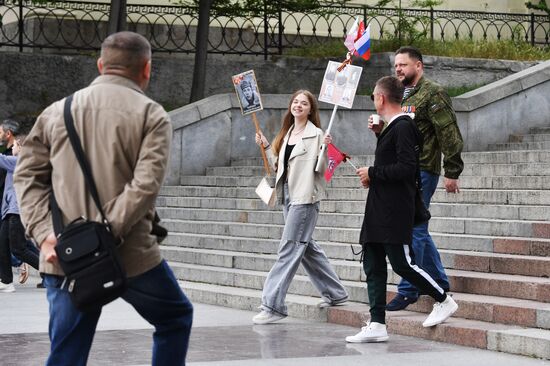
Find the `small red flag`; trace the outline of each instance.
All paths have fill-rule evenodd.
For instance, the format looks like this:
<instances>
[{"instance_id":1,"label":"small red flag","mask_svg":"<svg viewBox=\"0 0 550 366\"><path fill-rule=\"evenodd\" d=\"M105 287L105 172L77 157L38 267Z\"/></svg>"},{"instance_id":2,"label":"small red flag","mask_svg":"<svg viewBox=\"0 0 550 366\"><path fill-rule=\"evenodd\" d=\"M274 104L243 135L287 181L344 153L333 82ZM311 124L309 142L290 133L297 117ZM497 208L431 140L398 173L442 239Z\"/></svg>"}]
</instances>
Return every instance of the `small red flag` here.
<instances>
[{"instance_id":1,"label":"small red flag","mask_svg":"<svg viewBox=\"0 0 550 366\"><path fill-rule=\"evenodd\" d=\"M346 159L350 157L347 154L343 153L336 148L333 144L328 144L327 157L328 155L328 164L327 168L325 172L325 179L328 183L330 181L337 167L342 161L346 161Z\"/></svg>"}]
</instances>

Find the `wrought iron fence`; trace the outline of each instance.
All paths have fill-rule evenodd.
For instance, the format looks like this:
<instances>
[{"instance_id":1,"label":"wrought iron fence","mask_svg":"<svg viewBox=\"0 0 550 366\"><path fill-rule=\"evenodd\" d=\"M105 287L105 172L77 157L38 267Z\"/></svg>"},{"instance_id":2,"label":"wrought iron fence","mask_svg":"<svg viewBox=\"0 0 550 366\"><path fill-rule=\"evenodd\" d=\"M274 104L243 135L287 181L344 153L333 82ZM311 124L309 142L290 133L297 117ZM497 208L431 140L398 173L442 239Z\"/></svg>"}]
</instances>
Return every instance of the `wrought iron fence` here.
<instances>
[{"instance_id":1,"label":"wrought iron fence","mask_svg":"<svg viewBox=\"0 0 550 366\"><path fill-rule=\"evenodd\" d=\"M497 40L509 39L537 44L550 45L549 16L530 14L516 14L415 9L397 9L356 6L335 7L324 6L319 13L291 13L280 10L270 13L233 16L214 16L210 17L209 52L228 54L281 54L285 48L321 44L331 40L341 40L358 16L371 25L371 34L374 39L406 36L407 29L414 29L416 34L436 40L470 39ZM71 1L62 1L39 4L26 0L0 0L0 47L10 49L51 49L81 51L98 50L107 33L110 5L106 3L95 3ZM191 53L195 51L196 28L198 21L198 9L180 6L134 5L127 6L127 28L144 35L149 39L155 52L176 52Z\"/></svg>"}]
</instances>

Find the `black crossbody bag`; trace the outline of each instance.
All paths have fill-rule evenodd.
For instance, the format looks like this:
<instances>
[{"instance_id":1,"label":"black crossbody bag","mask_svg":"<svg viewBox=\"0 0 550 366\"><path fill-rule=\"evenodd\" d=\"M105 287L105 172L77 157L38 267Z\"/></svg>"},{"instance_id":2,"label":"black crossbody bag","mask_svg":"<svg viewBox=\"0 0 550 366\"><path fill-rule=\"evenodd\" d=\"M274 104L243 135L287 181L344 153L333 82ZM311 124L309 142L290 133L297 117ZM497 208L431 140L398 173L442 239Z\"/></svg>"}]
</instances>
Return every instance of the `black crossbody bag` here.
<instances>
[{"instance_id":1,"label":"black crossbody bag","mask_svg":"<svg viewBox=\"0 0 550 366\"><path fill-rule=\"evenodd\" d=\"M118 298L125 292L127 285L126 274L117 251L117 241L112 233L110 225L105 216L91 171L76 131L71 113L71 106L73 95L66 98L64 109L64 119L70 141L85 178L86 186L92 197L101 215L102 222L90 221L83 217L76 219L64 227L60 210L52 190L50 201L54 231L57 237L57 244L55 248L59 263L65 274L68 285L67 289L73 303L78 310L85 312L99 309L104 305Z\"/></svg>"}]
</instances>

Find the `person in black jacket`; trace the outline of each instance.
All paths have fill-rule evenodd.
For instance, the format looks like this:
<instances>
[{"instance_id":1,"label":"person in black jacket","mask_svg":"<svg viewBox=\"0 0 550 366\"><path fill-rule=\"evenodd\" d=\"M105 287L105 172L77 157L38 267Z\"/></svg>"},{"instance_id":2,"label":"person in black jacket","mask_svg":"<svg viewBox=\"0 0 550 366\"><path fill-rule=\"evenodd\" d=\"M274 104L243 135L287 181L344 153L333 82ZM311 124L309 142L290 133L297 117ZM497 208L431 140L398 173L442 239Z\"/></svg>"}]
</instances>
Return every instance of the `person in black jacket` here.
<instances>
[{"instance_id":1,"label":"person in black jacket","mask_svg":"<svg viewBox=\"0 0 550 366\"><path fill-rule=\"evenodd\" d=\"M421 134L410 117L401 111L401 104L404 88L401 82L393 76L378 79L372 97L376 110L383 120L387 122L387 126L375 125L369 119L369 126L377 135L374 166L358 168L357 172L364 187L369 189L364 218L360 236L364 258L363 265L367 280L371 319L357 335L346 337L347 342L355 343L387 341L388 337L385 322L387 268L386 255L394 271L427 294L434 298L436 302L431 313L423 324L424 328L442 323L456 311L458 306L433 279L414 262L414 254L411 247L418 162L417 156L420 150L422 142Z\"/></svg>"}]
</instances>

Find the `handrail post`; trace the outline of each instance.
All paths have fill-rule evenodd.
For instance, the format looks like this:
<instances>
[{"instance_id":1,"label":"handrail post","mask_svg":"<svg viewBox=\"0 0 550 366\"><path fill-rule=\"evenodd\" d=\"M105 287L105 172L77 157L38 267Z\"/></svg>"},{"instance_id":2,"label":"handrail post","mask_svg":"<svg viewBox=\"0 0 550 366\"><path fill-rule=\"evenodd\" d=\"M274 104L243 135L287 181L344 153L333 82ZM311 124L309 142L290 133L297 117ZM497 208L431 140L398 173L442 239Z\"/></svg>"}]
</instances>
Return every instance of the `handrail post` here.
<instances>
[{"instance_id":1,"label":"handrail post","mask_svg":"<svg viewBox=\"0 0 550 366\"><path fill-rule=\"evenodd\" d=\"M433 43L434 39L434 11L433 7L430 7L430 34L431 40Z\"/></svg>"},{"instance_id":2,"label":"handrail post","mask_svg":"<svg viewBox=\"0 0 550 366\"><path fill-rule=\"evenodd\" d=\"M264 60L268 60L268 31L269 31L268 27L267 4L267 0L264 0Z\"/></svg>"},{"instance_id":3,"label":"handrail post","mask_svg":"<svg viewBox=\"0 0 550 366\"><path fill-rule=\"evenodd\" d=\"M283 24L282 17L282 8L279 2L278 13L278 45L279 55L282 55L283 51L283 47L282 43L284 26Z\"/></svg>"},{"instance_id":4,"label":"handrail post","mask_svg":"<svg viewBox=\"0 0 550 366\"><path fill-rule=\"evenodd\" d=\"M23 0L19 0L19 10L18 29L19 35L18 39L19 47L19 52L23 52L23 34L24 30L23 13Z\"/></svg>"},{"instance_id":5,"label":"handrail post","mask_svg":"<svg viewBox=\"0 0 550 366\"><path fill-rule=\"evenodd\" d=\"M535 46L535 16L534 12L531 12L531 46Z\"/></svg>"}]
</instances>

